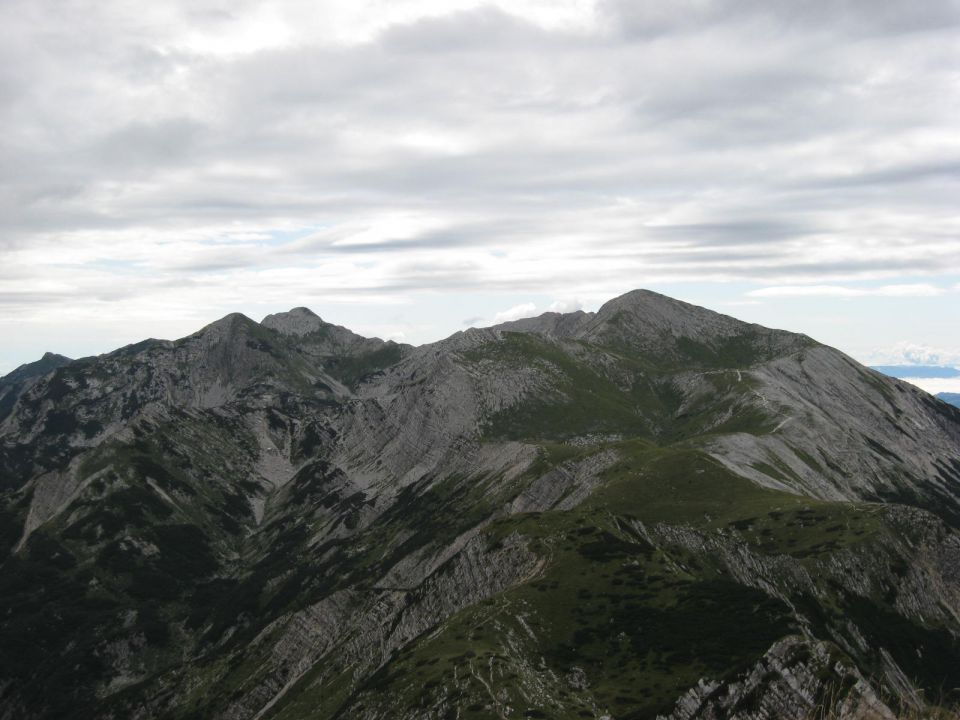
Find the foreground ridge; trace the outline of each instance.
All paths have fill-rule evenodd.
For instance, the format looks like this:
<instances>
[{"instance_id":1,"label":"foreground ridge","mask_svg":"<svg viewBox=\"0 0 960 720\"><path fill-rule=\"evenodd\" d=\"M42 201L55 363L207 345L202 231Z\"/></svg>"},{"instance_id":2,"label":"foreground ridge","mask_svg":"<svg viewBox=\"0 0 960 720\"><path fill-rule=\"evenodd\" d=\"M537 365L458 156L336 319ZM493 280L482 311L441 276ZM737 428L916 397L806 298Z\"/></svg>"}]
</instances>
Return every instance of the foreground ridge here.
<instances>
[{"instance_id":1,"label":"foreground ridge","mask_svg":"<svg viewBox=\"0 0 960 720\"><path fill-rule=\"evenodd\" d=\"M235 313L177 341L149 340L94 358L47 357L0 380L0 717L195 718L881 718L955 708L960 664L960 410L799 334L756 326L643 289L608 301L595 313L554 313L464 332L419 348L360 336L301 307L256 321Z\"/></svg>"}]
</instances>

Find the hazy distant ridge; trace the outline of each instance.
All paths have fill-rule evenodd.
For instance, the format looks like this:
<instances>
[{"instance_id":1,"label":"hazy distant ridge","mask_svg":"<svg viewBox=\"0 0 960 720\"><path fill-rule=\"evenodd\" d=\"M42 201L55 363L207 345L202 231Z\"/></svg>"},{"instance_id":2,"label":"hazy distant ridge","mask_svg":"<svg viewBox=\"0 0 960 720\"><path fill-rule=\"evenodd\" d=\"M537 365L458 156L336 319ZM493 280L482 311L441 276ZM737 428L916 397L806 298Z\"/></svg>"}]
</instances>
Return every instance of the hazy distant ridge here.
<instances>
[{"instance_id":1,"label":"hazy distant ridge","mask_svg":"<svg viewBox=\"0 0 960 720\"><path fill-rule=\"evenodd\" d=\"M895 378L953 378L960 377L960 372L957 368L946 366L904 365L880 365L871 367L875 370Z\"/></svg>"}]
</instances>

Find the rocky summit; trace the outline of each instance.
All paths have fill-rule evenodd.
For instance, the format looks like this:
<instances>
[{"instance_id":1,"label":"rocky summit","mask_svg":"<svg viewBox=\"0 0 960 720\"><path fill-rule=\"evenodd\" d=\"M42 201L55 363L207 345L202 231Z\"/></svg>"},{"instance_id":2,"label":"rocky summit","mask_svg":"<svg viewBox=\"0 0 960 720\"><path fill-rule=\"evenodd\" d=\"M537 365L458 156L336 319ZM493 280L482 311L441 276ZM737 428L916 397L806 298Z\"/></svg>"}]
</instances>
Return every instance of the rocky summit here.
<instances>
[{"instance_id":1,"label":"rocky summit","mask_svg":"<svg viewBox=\"0 0 960 720\"><path fill-rule=\"evenodd\" d=\"M461 332L435 344L413 347L359 336L302 308L256 321L234 313L178 341L148 340L107 354L73 361L52 354L0 380L0 718L274 719L581 718L762 719L954 717L960 674L960 410L804 336L754 325L642 290L611 300L595 313L554 314Z\"/></svg>"}]
</instances>

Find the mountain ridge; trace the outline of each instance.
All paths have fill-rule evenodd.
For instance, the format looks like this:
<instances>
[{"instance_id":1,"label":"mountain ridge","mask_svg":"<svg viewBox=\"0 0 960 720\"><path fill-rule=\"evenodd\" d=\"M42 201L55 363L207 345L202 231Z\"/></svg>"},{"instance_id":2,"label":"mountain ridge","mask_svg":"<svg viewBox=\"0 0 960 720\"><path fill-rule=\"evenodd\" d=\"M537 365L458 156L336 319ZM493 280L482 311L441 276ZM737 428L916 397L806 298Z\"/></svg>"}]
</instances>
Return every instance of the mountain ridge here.
<instances>
[{"instance_id":1,"label":"mountain ridge","mask_svg":"<svg viewBox=\"0 0 960 720\"><path fill-rule=\"evenodd\" d=\"M0 651L0 716L179 717L468 717L715 717L718 713L803 718L820 707L850 718L926 707L937 687L960 683L952 672L960 635L960 411L802 335L755 326L644 290L609 301L596 313L553 314L465 331L419 348L358 336L300 307L256 321L233 313L180 340L141 343L54 369L24 391L0 426L1 627L13 650ZM731 617L741 634L726 636Z\"/></svg>"}]
</instances>

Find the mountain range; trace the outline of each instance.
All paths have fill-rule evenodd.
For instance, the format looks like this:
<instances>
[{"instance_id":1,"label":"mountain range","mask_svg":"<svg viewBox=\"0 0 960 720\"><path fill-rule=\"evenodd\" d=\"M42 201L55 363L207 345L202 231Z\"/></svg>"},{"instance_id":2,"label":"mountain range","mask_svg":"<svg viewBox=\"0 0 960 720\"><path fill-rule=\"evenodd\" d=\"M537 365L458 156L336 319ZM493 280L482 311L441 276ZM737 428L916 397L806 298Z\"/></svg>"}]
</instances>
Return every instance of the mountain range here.
<instances>
[{"instance_id":1,"label":"mountain range","mask_svg":"<svg viewBox=\"0 0 960 720\"><path fill-rule=\"evenodd\" d=\"M950 393L945 392L941 393L937 393L936 397L941 400L957 407L960 407L960 393Z\"/></svg>"},{"instance_id":2,"label":"mountain range","mask_svg":"<svg viewBox=\"0 0 960 720\"><path fill-rule=\"evenodd\" d=\"M960 371L956 368L948 366L916 365L886 365L882 366L871 366L873 369L893 377L902 378L923 378L930 379L935 378L939 379L960 377Z\"/></svg>"},{"instance_id":3,"label":"mountain range","mask_svg":"<svg viewBox=\"0 0 960 720\"><path fill-rule=\"evenodd\" d=\"M891 365L887 366L872 366L870 368L886 375L911 381L918 379L950 379L960 377L960 372L957 368L946 366L899 365ZM960 393L948 392L936 392L935 397L954 406L960 407Z\"/></svg>"},{"instance_id":4,"label":"mountain range","mask_svg":"<svg viewBox=\"0 0 960 720\"><path fill-rule=\"evenodd\" d=\"M221 718L230 720L332 718L888 718L936 711L952 718L960 677L960 410L803 335L754 325L640 289L611 300L595 312L554 313L464 332L419 348L360 336L301 307L255 321L234 313L179 341L150 340L79 361L51 355L0 378L0 718Z\"/></svg>"}]
</instances>

